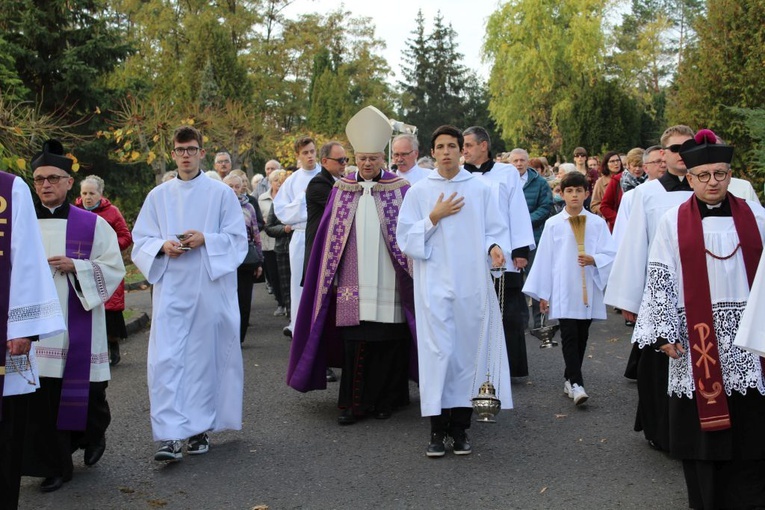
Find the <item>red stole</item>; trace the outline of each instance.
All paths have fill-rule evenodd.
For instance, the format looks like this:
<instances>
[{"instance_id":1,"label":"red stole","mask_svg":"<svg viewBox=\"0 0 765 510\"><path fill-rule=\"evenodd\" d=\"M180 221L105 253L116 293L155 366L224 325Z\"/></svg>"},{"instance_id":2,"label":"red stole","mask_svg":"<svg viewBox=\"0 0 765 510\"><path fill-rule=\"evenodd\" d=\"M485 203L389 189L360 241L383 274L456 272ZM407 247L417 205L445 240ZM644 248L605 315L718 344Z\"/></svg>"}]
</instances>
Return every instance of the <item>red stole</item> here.
<instances>
[{"instance_id":1,"label":"red stole","mask_svg":"<svg viewBox=\"0 0 765 510\"><path fill-rule=\"evenodd\" d=\"M693 374L696 387L695 398L702 430L707 432L731 428L730 417L723 382L712 312L711 295L706 260L707 253L704 241L702 222L697 199L693 196L681 205L678 212L678 235L680 258L682 264L683 286ZM735 226L743 256L749 285L751 287L763 247L754 215L746 202L727 193Z\"/></svg>"}]
</instances>

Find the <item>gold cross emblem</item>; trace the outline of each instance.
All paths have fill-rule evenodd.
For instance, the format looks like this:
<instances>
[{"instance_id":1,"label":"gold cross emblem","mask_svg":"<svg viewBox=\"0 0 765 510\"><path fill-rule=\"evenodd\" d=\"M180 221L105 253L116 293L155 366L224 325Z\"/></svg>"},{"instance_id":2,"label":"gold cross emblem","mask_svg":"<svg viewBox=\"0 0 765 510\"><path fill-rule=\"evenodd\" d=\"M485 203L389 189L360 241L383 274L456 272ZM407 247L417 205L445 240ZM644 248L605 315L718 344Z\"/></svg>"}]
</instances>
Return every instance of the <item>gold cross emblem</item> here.
<instances>
[{"instance_id":1,"label":"gold cross emblem","mask_svg":"<svg viewBox=\"0 0 765 510\"><path fill-rule=\"evenodd\" d=\"M710 373L709 364L717 365L717 361L709 353L713 346L711 342L707 343L710 331L710 329L708 325L704 323L699 323L694 326L695 330L699 332L700 340L700 346L697 344L693 346L693 349L697 351L700 355L700 356L696 363L696 367L700 367L702 363L704 364L705 376L708 380L710 377Z\"/></svg>"}]
</instances>

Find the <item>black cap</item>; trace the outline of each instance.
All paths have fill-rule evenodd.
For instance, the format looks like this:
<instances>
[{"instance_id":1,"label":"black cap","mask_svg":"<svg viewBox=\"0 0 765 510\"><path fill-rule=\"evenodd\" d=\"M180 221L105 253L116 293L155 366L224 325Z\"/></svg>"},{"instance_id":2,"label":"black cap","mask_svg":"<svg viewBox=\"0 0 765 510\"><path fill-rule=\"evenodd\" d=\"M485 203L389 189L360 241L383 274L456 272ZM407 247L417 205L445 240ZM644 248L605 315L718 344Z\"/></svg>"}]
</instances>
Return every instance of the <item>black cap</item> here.
<instances>
[{"instance_id":1,"label":"black cap","mask_svg":"<svg viewBox=\"0 0 765 510\"><path fill-rule=\"evenodd\" d=\"M696 134L694 138L683 143L679 152L687 168L693 168L702 165L714 163L725 163L730 164L733 157L734 148L721 142L714 132L708 129L702 129Z\"/></svg>"},{"instance_id":2,"label":"black cap","mask_svg":"<svg viewBox=\"0 0 765 510\"><path fill-rule=\"evenodd\" d=\"M43 143L42 151L35 155L32 161L32 171L42 166L53 166L61 169L71 174L74 161L70 158L65 156L63 146L59 140L51 139Z\"/></svg>"}]
</instances>

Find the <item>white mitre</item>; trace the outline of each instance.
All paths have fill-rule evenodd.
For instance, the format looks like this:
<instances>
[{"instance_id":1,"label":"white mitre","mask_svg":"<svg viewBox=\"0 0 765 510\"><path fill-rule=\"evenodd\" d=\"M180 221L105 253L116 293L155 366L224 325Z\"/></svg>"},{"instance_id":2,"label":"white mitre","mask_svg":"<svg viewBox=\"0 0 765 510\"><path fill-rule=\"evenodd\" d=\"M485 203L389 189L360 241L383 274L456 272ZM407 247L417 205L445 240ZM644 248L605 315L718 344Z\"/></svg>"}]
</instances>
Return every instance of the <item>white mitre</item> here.
<instances>
[{"instance_id":1,"label":"white mitre","mask_svg":"<svg viewBox=\"0 0 765 510\"><path fill-rule=\"evenodd\" d=\"M379 110L373 106L367 106L361 110L350 119L346 126L346 134L353 148L355 153L373 153L384 152L386 147L392 136L392 129L389 119Z\"/></svg>"}]
</instances>

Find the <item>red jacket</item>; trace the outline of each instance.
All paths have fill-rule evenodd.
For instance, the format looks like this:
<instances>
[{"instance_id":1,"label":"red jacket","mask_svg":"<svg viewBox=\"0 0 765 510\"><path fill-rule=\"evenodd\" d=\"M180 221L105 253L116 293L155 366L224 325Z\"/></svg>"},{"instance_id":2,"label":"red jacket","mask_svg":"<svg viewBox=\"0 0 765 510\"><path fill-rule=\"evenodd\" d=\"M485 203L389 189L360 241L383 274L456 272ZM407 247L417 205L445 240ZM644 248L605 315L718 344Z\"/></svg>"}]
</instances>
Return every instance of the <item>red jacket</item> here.
<instances>
[{"instance_id":1,"label":"red jacket","mask_svg":"<svg viewBox=\"0 0 765 510\"><path fill-rule=\"evenodd\" d=\"M620 172L620 173L613 175L606 188L600 207L600 213L606 221L610 230L613 231L613 229L623 193L620 180L624 172Z\"/></svg>"},{"instance_id":2,"label":"red jacket","mask_svg":"<svg viewBox=\"0 0 765 510\"><path fill-rule=\"evenodd\" d=\"M121 213L117 207L111 204L109 200L102 197L100 204L97 208L91 211L102 217L114 230L117 236L120 251L127 249L133 242L131 233ZM125 308L124 287L124 279L104 306L107 311L123 311ZM75 201L76 206L84 209L81 197L77 197Z\"/></svg>"}]
</instances>

